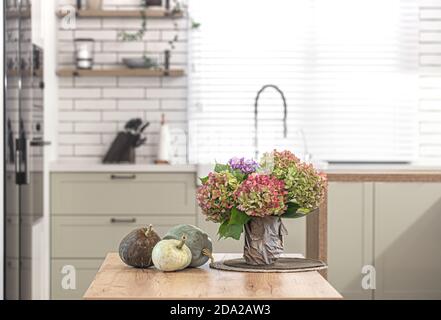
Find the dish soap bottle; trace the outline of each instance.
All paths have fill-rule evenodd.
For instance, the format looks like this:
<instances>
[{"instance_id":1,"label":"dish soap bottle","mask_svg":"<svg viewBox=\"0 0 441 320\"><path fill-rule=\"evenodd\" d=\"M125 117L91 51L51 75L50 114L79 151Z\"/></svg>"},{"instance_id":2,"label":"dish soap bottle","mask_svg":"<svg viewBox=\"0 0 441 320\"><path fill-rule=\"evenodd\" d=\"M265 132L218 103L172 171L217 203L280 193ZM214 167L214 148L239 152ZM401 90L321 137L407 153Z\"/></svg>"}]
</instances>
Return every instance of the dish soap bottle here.
<instances>
[{"instance_id":1,"label":"dish soap bottle","mask_svg":"<svg viewBox=\"0 0 441 320\"><path fill-rule=\"evenodd\" d=\"M155 162L157 164L169 164L170 162L170 143L171 139L169 125L166 123L164 114L162 114L160 133L158 150L157 159Z\"/></svg>"}]
</instances>

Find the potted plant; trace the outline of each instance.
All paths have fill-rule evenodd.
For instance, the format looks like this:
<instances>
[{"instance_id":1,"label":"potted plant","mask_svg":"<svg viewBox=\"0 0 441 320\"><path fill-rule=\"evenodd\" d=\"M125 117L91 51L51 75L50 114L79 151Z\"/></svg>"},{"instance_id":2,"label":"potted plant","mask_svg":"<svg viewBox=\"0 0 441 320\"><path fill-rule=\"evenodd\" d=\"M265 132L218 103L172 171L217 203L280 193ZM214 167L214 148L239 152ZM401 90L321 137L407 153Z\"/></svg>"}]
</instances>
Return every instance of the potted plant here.
<instances>
[{"instance_id":1,"label":"potted plant","mask_svg":"<svg viewBox=\"0 0 441 320\"><path fill-rule=\"evenodd\" d=\"M268 265L274 263L283 252L283 236L287 233L281 218L301 218L317 210L324 198L327 187L327 179L325 174L319 172L310 164L302 162L290 151L274 152L264 154L259 163L241 158L233 158L226 164L216 164L213 172L201 179L202 185L197 190L197 200L207 220L220 224L218 233L220 238L231 238L239 240L241 235L245 230L244 257L247 264L256 265Z\"/></svg>"}]
</instances>

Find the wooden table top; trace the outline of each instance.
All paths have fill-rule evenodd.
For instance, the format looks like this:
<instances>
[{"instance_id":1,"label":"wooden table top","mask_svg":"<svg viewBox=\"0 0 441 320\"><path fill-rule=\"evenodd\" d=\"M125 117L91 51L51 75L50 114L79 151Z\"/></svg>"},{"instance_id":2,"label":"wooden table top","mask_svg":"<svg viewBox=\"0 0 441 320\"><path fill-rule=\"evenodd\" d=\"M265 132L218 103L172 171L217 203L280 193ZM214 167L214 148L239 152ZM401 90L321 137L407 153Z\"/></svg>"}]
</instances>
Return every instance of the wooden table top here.
<instances>
[{"instance_id":1,"label":"wooden table top","mask_svg":"<svg viewBox=\"0 0 441 320\"><path fill-rule=\"evenodd\" d=\"M89 288L85 294L84 299L92 300L109 299L176 299L180 300L203 299L278 299L342 299L341 295L316 271L293 273L247 273L215 270L209 268L208 263L200 268L189 268L182 271L166 273L153 268L147 269L137 269L126 266L120 259L117 253L109 253ZM215 260L239 258L241 254L215 254ZM284 255L298 257L300 255Z\"/></svg>"}]
</instances>

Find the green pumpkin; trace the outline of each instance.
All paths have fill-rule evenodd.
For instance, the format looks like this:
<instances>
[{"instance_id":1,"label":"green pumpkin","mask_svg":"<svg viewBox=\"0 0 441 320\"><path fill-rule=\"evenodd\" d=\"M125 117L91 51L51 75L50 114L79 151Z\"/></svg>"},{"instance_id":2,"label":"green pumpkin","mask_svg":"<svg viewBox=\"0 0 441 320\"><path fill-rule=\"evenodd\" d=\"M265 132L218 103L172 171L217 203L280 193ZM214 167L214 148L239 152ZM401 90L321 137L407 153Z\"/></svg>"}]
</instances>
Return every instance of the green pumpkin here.
<instances>
[{"instance_id":1,"label":"green pumpkin","mask_svg":"<svg viewBox=\"0 0 441 320\"><path fill-rule=\"evenodd\" d=\"M149 268L152 264L152 251L154 247L161 239L158 235L153 229L151 224L148 228L142 228L134 230L125 237L121 242L119 248L119 254L122 261L128 265L137 268Z\"/></svg>"},{"instance_id":2,"label":"green pumpkin","mask_svg":"<svg viewBox=\"0 0 441 320\"><path fill-rule=\"evenodd\" d=\"M189 267L198 267L203 265L211 258L212 260L212 241L204 231L195 226L186 224L176 226L169 230L163 239L171 239L180 240L185 234L186 238L186 242L185 243L191 251L192 255L192 260Z\"/></svg>"}]
</instances>

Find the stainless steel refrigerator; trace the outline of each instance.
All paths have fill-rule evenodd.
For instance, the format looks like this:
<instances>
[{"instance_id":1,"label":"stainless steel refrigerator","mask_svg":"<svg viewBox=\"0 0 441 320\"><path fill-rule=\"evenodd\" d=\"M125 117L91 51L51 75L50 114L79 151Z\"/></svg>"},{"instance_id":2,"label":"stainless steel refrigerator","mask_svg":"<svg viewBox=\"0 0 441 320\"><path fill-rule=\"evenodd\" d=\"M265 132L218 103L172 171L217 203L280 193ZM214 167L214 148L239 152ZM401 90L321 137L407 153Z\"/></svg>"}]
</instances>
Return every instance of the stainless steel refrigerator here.
<instances>
[{"instance_id":1,"label":"stainless steel refrigerator","mask_svg":"<svg viewBox=\"0 0 441 320\"><path fill-rule=\"evenodd\" d=\"M32 44L32 19L30 1L22 0L2 1L5 20L4 29L4 111L4 174L5 205L4 224L5 243L4 258L4 298L9 299L31 299L33 293L36 289L33 285L38 274L35 274L35 263L39 258L34 242L36 235L33 230L35 226L43 216L43 170L44 148L46 144L43 139L43 110L44 106L43 95L44 86L43 79L43 50Z\"/></svg>"}]
</instances>

